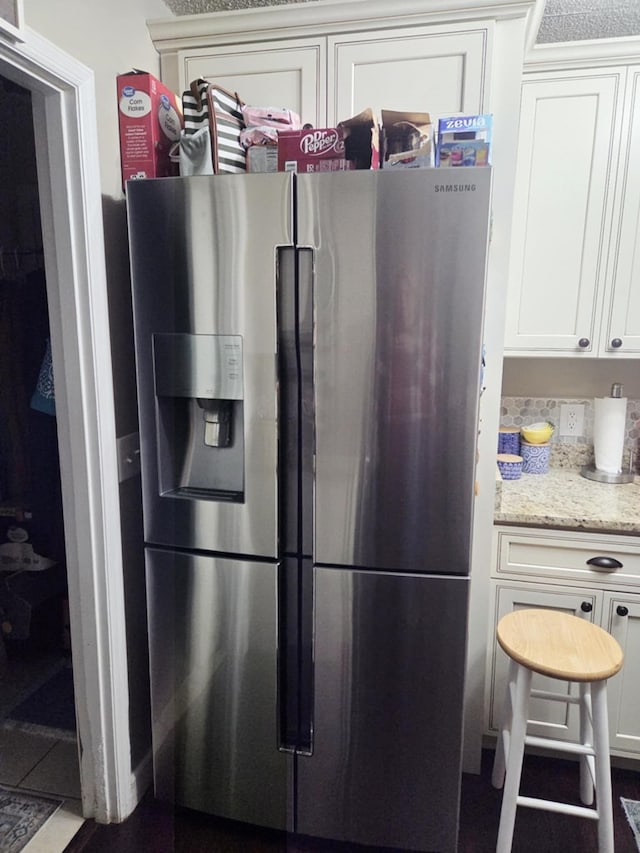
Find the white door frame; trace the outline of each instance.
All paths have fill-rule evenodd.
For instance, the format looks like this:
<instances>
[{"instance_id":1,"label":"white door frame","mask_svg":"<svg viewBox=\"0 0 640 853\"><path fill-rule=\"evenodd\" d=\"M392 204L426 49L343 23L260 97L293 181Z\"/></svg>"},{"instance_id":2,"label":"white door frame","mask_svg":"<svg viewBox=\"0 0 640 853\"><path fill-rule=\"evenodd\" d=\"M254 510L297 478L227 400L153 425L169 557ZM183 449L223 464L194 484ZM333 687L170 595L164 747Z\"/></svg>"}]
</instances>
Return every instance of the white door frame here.
<instances>
[{"instance_id":1,"label":"white door frame","mask_svg":"<svg viewBox=\"0 0 640 853\"><path fill-rule=\"evenodd\" d=\"M103 822L119 822L130 814L140 797L131 768L128 686L117 453L110 343L94 84L92 71L26 27L17 39L0 31L0 74L32 92L38 174L53 358L66 544L70 615L83 811L84 816Z\"/></svg>"}]
</instances>

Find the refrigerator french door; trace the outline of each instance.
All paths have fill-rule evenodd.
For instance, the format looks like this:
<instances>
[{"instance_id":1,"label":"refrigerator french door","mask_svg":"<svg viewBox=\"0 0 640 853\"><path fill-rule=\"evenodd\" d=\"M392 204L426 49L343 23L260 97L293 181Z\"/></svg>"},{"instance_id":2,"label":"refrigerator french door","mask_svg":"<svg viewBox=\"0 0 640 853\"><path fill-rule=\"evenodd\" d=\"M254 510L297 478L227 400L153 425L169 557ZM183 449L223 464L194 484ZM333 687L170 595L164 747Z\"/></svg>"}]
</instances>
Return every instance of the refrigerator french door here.
<instances>
[{"instance_id":1,"label":"refrigerator french door","mask_svg":"<svg viewBox=\"0 0 640 853\"><path fill-rule=\"evenodd\" d=\"M419 850L456 850L460 781L463 691L490 180L489 168L300 174L285 173L163 179L127 184L140 422L156 796L216 815L325 838Z\"/></svg>"}]
</instances>

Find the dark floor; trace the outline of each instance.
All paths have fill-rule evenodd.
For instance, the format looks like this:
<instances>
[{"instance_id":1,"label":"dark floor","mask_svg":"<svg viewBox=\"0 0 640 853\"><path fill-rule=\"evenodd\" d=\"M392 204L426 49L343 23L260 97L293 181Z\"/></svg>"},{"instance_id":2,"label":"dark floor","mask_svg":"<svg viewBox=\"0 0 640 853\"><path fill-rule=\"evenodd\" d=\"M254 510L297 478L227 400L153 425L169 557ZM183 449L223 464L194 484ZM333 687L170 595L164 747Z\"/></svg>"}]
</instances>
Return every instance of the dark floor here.
<instances>
[{"instance_id":1,"label":"dark floor","mask_svg":"<svg viewBox=\"0 0 640 853\"><path fill-rule=\"evenodd\" d=\"M102 826L87 821L64 853L286 853L373 853L373 848L302 838L258 829L183 810L176 813L147 797L125 824ZM512 853L597 853L597 825L594 821L529 809L519 808L517 815ZM463 776L459 853L494 853L502 792L493 789L490 782L492 752L484 751L481 776L467 775ZM521 793L531 796L554 797L577 803L578 767L575 762L529 756L525 760ZM613 769L613 785L616 853L639 853L619 800L620 796L640 801L640 772Z\"/></svg>"}]
</instances>

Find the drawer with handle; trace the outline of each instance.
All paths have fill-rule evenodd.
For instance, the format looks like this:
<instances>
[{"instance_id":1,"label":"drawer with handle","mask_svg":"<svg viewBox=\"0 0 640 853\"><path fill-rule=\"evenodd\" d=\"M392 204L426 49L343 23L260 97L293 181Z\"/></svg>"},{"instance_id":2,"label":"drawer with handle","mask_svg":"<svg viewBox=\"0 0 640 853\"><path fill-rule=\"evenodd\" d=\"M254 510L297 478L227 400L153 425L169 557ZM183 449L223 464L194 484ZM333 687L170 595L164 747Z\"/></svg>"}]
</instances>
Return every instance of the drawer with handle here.
<instances>
[{"instance_id":1,"label":"drawer with handle","mask_svg":"<svg viewBox=\"0 0 640 853\"><path fill-rule=\"evenodd\" d=\"M501 576L571 580L582 583L586 581L607 587L612 585L635 586L640 592L640 545L637 540L627 537L577 533L573 534L538 530L513 532L513 528L496 528L497 546L496 575Z\"/></svg>"}]
</instances>

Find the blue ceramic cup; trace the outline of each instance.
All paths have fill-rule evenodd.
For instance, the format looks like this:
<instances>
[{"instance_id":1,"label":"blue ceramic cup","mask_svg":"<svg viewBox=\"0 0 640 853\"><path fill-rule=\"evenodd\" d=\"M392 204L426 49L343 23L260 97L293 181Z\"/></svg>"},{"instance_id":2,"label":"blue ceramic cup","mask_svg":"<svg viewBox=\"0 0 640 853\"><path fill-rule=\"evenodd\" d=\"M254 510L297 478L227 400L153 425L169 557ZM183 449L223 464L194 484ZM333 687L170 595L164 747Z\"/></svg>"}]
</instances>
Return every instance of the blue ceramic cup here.
<instances>
[{"instance_id":1,"label":"blue ceramic cup","mask_svg":"<svg viewBox=\"0 0 640 853\"><path fill-rule=\"evenodd\" d=\"M515 480L521 477L523 466L523 461L521 456L513 454L497 454L497 462L500 473L503 480Z\"/></svg>"},{"instance_id":2,"label":"blue ceramic cup","mask_svg":"<svg viewBox=\"0 0 640 853\"><path fill-rule=\"evenodd\" d=\"M520 429L517 427L500 427L498 437L498 453L503 454L510 454L519 455L520 451Z\"/></svg>"},{"instance_id":3,"label":"blue ceramic cup","mask_svg":"<svg viewBox=\"0 0 640 853\"><path fill-rule=\"evenodd\" d=\"M543 474L547 473L549 469L550 451L550 443L536 444L532 444L522 441L520 447L520 451L523 461L522 472L529 474Z\"/></svg>"}]
</instances>

